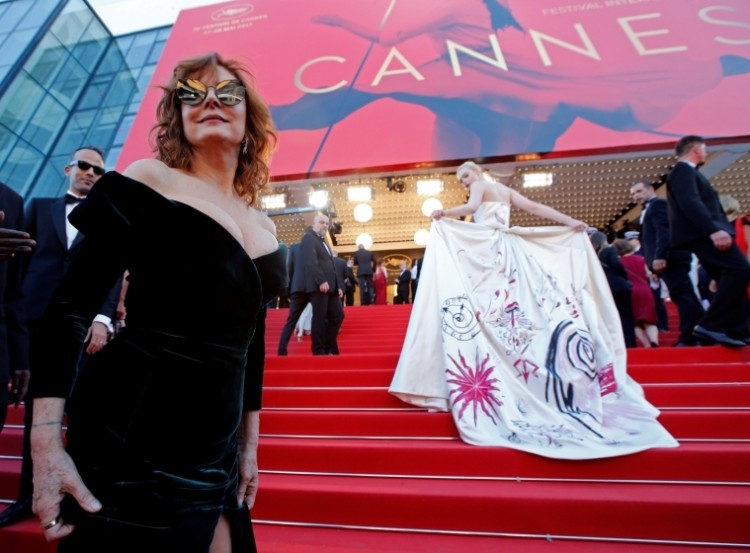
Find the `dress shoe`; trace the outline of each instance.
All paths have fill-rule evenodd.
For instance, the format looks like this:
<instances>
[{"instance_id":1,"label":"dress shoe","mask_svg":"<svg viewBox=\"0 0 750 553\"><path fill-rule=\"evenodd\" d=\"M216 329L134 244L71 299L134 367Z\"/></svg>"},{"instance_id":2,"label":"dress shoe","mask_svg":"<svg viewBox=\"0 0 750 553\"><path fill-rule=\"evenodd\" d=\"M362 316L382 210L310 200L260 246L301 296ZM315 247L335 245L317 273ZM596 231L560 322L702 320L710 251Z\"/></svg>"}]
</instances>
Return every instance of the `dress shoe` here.
<instances>
[{"instance_id":1,"label":"dress shoe","mask_svg":"<svg viewBox=\"0 0 750 553\"><path fill-rule=\"evenodd\" d=\"M717 343L730 347L743 347L747 344L743 341L734 339L722 332L709 330L699 325L693 329L693 335L699 339L705 340L706 339L710 339Z\"/></svg>"},{"instance_id":2,"label":"dress shoe","mask_svg":"<svg viewBox=\"0 0 750 553\"><path fill-rule=\"evenodd\" d=\"M0 513L0 528L14 524L32 516L32 502L31 498L19 498Z\"/></svg>"},{"instance_id":3,"label":"dress shoe","mask_svg":"<svg viewBox=\"0 0 750 553\"><path fill-rule=\"evenodd\" d=\"M288 354L286 350L281 350L276 354L279 356L287 356Z\"/></svg>"},{"instance_id":4,"label":"dress shoe","mask_svg":"<svg viewBox=\"0 0 750 553\"><path fill-rule=\"evenodd\" d=\"M701 345L701 344L698 340L692 339L686 340L688 339L680 339L672 346L675 347L697 347Z\"/></svg>"}]
</instances>

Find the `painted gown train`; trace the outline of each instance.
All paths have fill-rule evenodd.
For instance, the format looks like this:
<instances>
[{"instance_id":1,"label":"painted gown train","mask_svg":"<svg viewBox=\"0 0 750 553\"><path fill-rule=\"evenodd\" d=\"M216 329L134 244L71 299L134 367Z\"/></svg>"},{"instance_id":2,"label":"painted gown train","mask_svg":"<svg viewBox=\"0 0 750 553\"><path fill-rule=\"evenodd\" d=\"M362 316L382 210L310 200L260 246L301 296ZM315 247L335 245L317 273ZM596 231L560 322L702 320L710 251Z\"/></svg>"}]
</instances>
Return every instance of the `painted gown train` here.
<instances>
[{"instance_id":1,"label":"painted gown train","mask_svg":"<svg viewBox=\"0 0 750 553\"><path fill-rule=\"evenodd\" d=\"M659 412L645 400L641 387L626 374L626 355L618 315L602 269L585 233L577 233L563 227L509 228L509 204L485 201L474 216L474 223L445 219L433 223L430 242L424 257L419 286L404 344L390 391L406 402L441 411L450 410L463 440L471 444L505 446L555 458L582 459L623 455L655 447L675 447L679 445L655 419Z\"/></svg>"}]
</instances>

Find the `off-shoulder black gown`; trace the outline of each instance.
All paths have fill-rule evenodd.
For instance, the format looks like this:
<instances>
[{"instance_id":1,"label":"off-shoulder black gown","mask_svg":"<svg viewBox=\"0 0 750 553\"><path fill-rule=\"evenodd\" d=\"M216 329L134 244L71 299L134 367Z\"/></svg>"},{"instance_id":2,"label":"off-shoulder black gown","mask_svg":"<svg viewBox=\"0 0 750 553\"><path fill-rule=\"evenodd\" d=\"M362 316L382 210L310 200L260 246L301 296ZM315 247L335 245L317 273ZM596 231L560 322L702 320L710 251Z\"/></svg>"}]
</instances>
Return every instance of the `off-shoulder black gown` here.
<instances>
[{"instance_id":1,"label":"off-shoulder black gown","mask_svg":"<svg viewBox=\"0 0 750 553\"><path fill-rule=\"evenodd\" d=\"M266 304L286 282L286 249L253 260L221 225L199 210L166 198L145 185L116 173L108 173L95 185L86 201L71 214L70 221L86 235L83 249L51 303L48 313L44 363L34 370L33 397L71 397L67 403L68 421L67 448L87 486L104 505L100 512L87 516L70 496L63 501L62 518L78 525L73 534L61 542L59 551L133 551L140 549L179 553L207 551L220 514L230 515L235 550L255 551L248 510L235 504L238 481L237 434L243 412L260 409L264 354L263 339ZM126 329L88 361L73 385L87 327L108 290L125 269L130 270Z\"/></svg>"}]
</instances>

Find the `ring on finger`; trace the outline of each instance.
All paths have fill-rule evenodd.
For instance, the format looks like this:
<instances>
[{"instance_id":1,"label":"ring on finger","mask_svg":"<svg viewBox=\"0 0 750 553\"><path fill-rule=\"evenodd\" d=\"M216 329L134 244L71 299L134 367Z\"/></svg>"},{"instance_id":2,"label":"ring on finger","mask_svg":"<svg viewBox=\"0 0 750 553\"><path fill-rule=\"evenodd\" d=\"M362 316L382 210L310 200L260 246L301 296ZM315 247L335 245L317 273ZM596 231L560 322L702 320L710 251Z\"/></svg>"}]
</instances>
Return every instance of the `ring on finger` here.
<instances>
[{"instance_id":1,"label":"ring on finger","mask_svg":"<svg viewBox=\"0 0 750 553\"><path fill-rule=\"evenodd\" d=\"M60 515L58 515L51 521L45 524L40 525L44 531L45 531L49 530L61 523L62 520Z\"/></svg>"}]
</instances>

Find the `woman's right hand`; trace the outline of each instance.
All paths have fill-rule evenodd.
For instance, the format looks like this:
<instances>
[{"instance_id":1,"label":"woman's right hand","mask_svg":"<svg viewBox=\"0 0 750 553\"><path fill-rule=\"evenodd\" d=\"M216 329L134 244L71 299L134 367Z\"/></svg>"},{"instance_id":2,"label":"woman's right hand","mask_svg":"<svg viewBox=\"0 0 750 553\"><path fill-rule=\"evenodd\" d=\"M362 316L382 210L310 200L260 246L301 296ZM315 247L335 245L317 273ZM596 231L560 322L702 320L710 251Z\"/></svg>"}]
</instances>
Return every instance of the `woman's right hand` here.
<instances>
[{"instance_id":1,"label":"woman's right hand","mask_svg":"<svg viewBox=\"0 0 750 553\"><path fill-rule=\"evenodd\" d=\"M68 535L74 530L74 526L61 519L60 504L66 494L72 495L85 511L93 513L101 510L101 504L84 484L72 460L60 443L59 445L47 445L33 449L34 488L33 505L33 510L39 519L47 541L58 540Z\"/></svg>"},{"instance_id":2,"label":"woman's right hand","mask_svg":"<svg viewBox=\"0 0 750 553\"><path fill-rule=\"evenodd\" d=\"M582 221L573 219L569 222L567 226L568 226L577 232L582 232L588 229L589 228L587 224L588 223L586 223Z\"/></svg>"}]
</instances>

